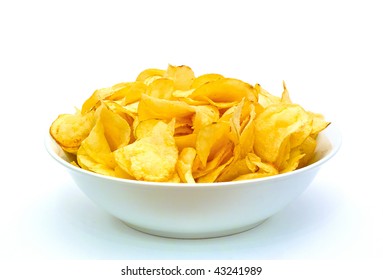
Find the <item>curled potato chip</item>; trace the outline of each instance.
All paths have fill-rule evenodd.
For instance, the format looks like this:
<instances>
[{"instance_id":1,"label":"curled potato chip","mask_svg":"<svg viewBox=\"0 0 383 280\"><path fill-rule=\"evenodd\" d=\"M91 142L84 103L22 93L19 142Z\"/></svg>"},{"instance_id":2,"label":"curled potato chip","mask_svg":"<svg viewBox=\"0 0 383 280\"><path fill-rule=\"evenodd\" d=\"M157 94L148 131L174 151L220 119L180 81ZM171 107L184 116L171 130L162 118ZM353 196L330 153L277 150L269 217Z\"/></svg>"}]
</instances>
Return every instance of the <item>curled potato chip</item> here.
<instances>
[{"instance_id":1,"label":"curled potato chip","mask_svg":"<svg viewBox=\"0 0 383 280\"><path fill-rule=\"evenodd\" d=\"M196 146L197 134L193 133L191 134L182 135L176 136L174 137L177 146L180 151L187 147L195 147Z\"/></svg>"},{"instance_id":2,"label":"curled potato chip","mask_svg":"<svg viewBox=\"0 0 383 280\"><path fill-rule=\"evenodd\" d=\"M173 80L166 78L158 78L148 85L148 90L147 88L146 94L147 94L153 97L165 99L171 99L174 91L175 89L175 84Z\"/></svg>"},{"instance_id":3,"label":"curled potato chip","mask_svg":"<svg viewBox=\"0 0 383 280\"><path fill-rule=\"evenodd\" d=\"M233 158L232 149L233 151L233 146L231 142L227 141L226 144L222 145L222 148L215 153L205 165L203 165L201 161L197 156L195 159L193 167L193 174L194 178L199 178L211 173L220 166L225 165L225 167L232 162ZM220 175L216 173L214 173L215 175L213 176L217 177ZM209 178L211 178L211 174Z\"/></svg>"},{"instance_id":4,"label":"curled potato chip","mask_svg":"<svg viewBox=\"0 0 383 280\"><path fill-rule=\"evenodd\" d=\"M193 82L195 78L193 70L188 66L185 65L179 66L168 65L168 70L167 68L166 76L170 78L174 81L174 86L176 90L186 90L190 89Z\"/></svg>"},{"instance_id":5,"label":"curled potato chip","mask_svg":"<svg viewBox=\"0 0 383 280\"><path fill-rule=\"evenodd\" d=\"M288 145L294 147L302 143L309 135L311 131L311 124L312 120L307 112L303 108L298 105L292 104L287 104L277 103L269 106L260 114L255 118L254 123L255 128L254 147L255 152L263 159L271 163L276 162L282 151Z\"/></svg>"},{"instance_id":6,"label":"curled potato chip","mask_svg":"<svg viewBox=\"0 0 383 280\"><path fill-rule=\"evenodd\" d=\"M57 119L53 122L50 128L50 133L53 139L66 151L70 153L76 153L82 142L89 134L95 123L95 115L93 111L83 114L79 110L74 114L65 114L59 115Z\"/></svg>"},{"instance_id":7,"label":"curled potato chip","mask_svg":"<svg viewBox=\"0 0 383 280\"><path fill-rule=\"evenodd\" d=\"M134 135L136 139L140 139L151 135L153 128L161 121L158 119L150 119L146 120L139 122L135 128L134 133Z\"/></svg>"},{"instance_id":8,"label":"curled potato chip","mask_svg":"<svg viewBox=\"0 0 383 280\"><path fill-rule=\"evenodd\" d=\"M142 95L141 100L138 106L138 117L140 121L151 119L164 119L181 118L190 116L195 112L194 108L190 105L182 101L177 101L161 99L149 96L145 94L146 95Z\"/></svg>"},{"instance_id":9,"label":"curled potato chip","mask_svg":"<svg viewBox=\"0 0 383 280\"><path fill-rule=\"evenodd\" d=\"M110 110L105 106L100 107L99 114L100 114L99 118L103 125L104 130L104 134L107 141L111 150L111 152L125 145L129 144L130 140L131 132L131 128L128 122L122 117L117 113Z\"/></svg>"},{"instance_id":10,"label":"curled potato chip","mask_svg":"<svg viewBox=\"0 0 383 280\"><path fill-rule=\"evenodd\" d=\"M87 155L91 158L97 163L102 164L114 170L116 164L111 150L108 142L105 136L104 126L99 118L95 125L91 131L88 137L83 140L81 144L81 147L84 152L83 155Z\"/></svg>"},{"instance_id":11,"label":"curled potato chip","mask_svg":"<svg viewBox=\"0 0 383 280\"><path fill-rule=\"evenodd\" d=\"M265 108L273 104L277 104L281 103L281 98L278 97L271 94L263 88L262 88L260 84L256 84L254 87L254 88L257 93L258 99L258 103L264 108Z\"/></svg>"},{"instance_id":12,"label":"curled potato chip","mask_svg":"<svg viewBox=\"0 0 383 280\"><path fill-rule=\"evenodd\" d=\"M134 103L140 100L141 96L146 93L147 89L147 85L145 83L138 81L135 82L130 84L128 88L127 88L123 91L123 95L121 95L122 99L121 100L122 105L126 105Z\"/></svg>"},{"instance_id":13,"label":"curled potato chip","mask_svg":"<svg viewBox=\"0 0 383 280\"><path fill-rule=\"evenodd\" d=\"M152 77L163 77L166 73L166 71L161 69L153 68L149 68L140 72L136 79L136 81L144 82L146 80Z\"/></svg>"},{"instance_id":14,"label":"curled potato chip","mask_svg":"<svg viewBox=\"0 0 383 280\"><path fill-rule=\"evenodd\" d=\"M211 183L216 182L218 177L221 173L226 167L227 165L231 163L232 159L231 157L230 160L217 167L210 172L198 178L197 181L199 183Z\"/></svg>"},{"instance_id":15,"label":"curled potato chip","mask_svg":"<svg viewBox=\"0 0 383 280\"><path fill-rule=\"evenodd\" d=\"M221 182L231 181L240 176L246 174L253 172L254 172L254 170L250 170L247 162L245 158L244 159L238 160L234 163L231 163L228 167L224 169L216 181Z\"/></svg>"},{"instance_id":16,"label":"curled potato chip","mask_svg":"<svg viewBox=\"0 0 383 280\"><path fill-rule=\"evenodd\" d=\"M203 85L211 82L216 81L225 77L220 74L211 73L209 74L204 74L195 78L191 86L192 89L198 88Z\"/></svg>"},{"instance_id":17,"label":"curled potato chip","mask_svg":"<svg viewBox=\"0 0 383 280\"><path fill-rule=\"evenodd\" d=\"M103 163L98 162L86 153L82 146L78 149L77 158L77 162L80 167L86 170L87 170L104 175L111 176L115 177L116 175L115 171L111 168Z\"/></svg>"},{"instance_id":18,"label":"curled potato chip","mask_svg":"<svg viewBox=\"0 0 383 280\"><path fill-rule=\"evenodd\" d=\"M134 81L118 83L110 87L98 89L91 94L74 114L61 114L51 125L50 134L63 150L69 153L71 164L90 171L109 176L134 180L181 183L206 183L255 179L292 171L308 165L315 159L316 140L319 133L325 129L329 124L322 115L308 111L293 103L284 81L281 97L272 95L257 83L253 86L241 80L213 73L196 76L191 68L185 65L178 66L168 65L167 69L148 68L139 73Z\"/></svg>"},{"instance_id":19,"label":"curled potato chip","mask_svg":"<svg viewBox=\"0 0 383 280\"><path fill-rule=\"evenodd\" d=\"M209 105L203 105L199 106L195 106L195 114L192 119L193 128L195 133L198 133L199 130L209 125L218 121L219 119L219 115L220 115L219 111L216 107Z\"/></svg>"},{"instance_id":20,"label":"curled potato chip","mask_svg":"<svg viewBox=\"0 0 383 280\"><path fill-rule=\"evenodd\" d=\"M193 93L189 96L191 99L203 101L208 100L215 102L231 103L232 102L241 102L242 98L246 98L250 100L255 100L256 96L255 92L252 86L240 80L231 78L222 78L211 82L206 83L195 89Z\"/></svg>"},{"instance_id":21,"label":"curled potato chip","mask_svg":"<svg viewBox=\"0 0 383 280\"><path fill-rule=\"evenodd\" d=\"M161 182L168 181L174 174L178 156L178 150L173 137L173 132L169 126L169 125L163 122L158 122L153 128L151 134L115 151L114 154L116 162L124 171L132 176L137 180L141 180Z\"/></svg>"},{"instance_id":22,"label":"curled potato chip","mask_svg":"<svg viewBox=\"0 0 383 280\"><path fill-rule=\"evenodd\" d=\"M187 183L195 183L195 180L192 173L192 169L195 157L196 157L196 151L194 148L190 147L185 147L181 152L178 159L176 166L177 171L180 178L182 182Z\"/></svg>"},{"instance_id":23,"label":"curled potato chip","mask_svg":"<svg viewBox=\"0 0 383 280\"><path fill-rule=\"evenodd\" d=\"M305 141L300 145L302 146L298 147L301 151L301 153L304 155L300 160L298 168L303 167L309 164L312 159L313 159L315 151L317 144L316 140L311 136L310 136L305 139Z\"/></svg>"},{"instance_id":24,"label":"curled potato chip","mask_svg":"<svg viewBox=\"0 0 383 280\"><path fill-rule=\"evenodd\" d=\"M224 141L226 137L230 130L229 123L219 122L208 125L200 130L197 136L196 143L196 147L197 155L201 162L202 166L205 166L210 156L214 154L227 142Z\"/></svg>"}]
</instances>

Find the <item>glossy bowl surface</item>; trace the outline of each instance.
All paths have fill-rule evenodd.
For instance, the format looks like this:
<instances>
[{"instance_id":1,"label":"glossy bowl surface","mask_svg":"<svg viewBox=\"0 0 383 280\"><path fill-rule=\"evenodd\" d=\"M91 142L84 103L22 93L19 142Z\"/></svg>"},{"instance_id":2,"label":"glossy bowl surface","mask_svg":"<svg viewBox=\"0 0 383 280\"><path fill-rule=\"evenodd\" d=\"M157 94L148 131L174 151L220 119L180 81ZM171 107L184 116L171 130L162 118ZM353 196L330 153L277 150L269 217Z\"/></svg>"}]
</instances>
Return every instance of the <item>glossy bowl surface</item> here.
<instances>
[{"instance_id":1,"label":"glossy bowl surface","mask_svg":"<svg viewBox=\"0 0 383 280\"><path fill-rule=\"evenodd\" d=\"M299 196L310 184L323 164L335 155L341 146L341 136L337 128L332 124L318 136L318 143L314 163L308 166L292 172L254 180L219 183L196 184L158 183L137 181L115 178L96 174L71 165L70 161L62 150L48 134L45 142L47 151L62 167L66 168L79 188L96 204L131 227L147 233L166 237L181 238L207 238L223 236L241 232L253 228L281 210Z\"/></svg>"}]
</instances>

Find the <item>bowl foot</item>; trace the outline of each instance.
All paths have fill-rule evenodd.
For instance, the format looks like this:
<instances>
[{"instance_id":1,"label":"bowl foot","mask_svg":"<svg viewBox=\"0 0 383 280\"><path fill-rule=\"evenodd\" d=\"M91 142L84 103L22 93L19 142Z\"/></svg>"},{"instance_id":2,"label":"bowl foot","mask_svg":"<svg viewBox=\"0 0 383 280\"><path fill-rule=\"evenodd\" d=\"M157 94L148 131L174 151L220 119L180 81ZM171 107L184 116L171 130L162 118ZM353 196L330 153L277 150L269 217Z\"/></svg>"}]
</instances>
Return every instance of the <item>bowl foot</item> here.
<instances>
[{"instance_id":1,"label":"bowl foot","mask_svg":"<svg viewBox=\"0 0 383 280\"><path fill-rule=\"evenodd\" d=\"M232 229L219 231L199 232L198 231L194 232L181 232L163 231L152 229L150 229L131 224L127 222L121 221L129 227L141 232L151 235L168 238L183 239L200 239L215 238L227 236L236 234L244 232L252 229L260 225L268 219L263 220L256 223Z\"/></svg>"}]
</instances>

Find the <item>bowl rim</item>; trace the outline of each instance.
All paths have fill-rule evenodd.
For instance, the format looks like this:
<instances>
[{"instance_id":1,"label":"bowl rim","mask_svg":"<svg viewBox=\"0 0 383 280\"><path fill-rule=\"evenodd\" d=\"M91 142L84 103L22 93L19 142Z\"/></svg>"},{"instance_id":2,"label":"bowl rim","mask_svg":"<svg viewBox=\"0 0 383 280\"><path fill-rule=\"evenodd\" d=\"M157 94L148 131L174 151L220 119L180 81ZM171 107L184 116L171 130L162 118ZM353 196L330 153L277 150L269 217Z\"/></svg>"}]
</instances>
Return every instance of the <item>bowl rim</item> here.
<instances>
[{"instance_id":1,"label":"bowl rim","mask_svg":"<svg viewBox=\"0 0 383 280\"><path fill-rule=\"evenodd\" d=\"M319 167L336 155L340 148L342 143L342 138L340 130L335 124L331 123L324 131L320 132L320 136L325 136L331 145L331 148L328 153L314 163L296 170L289 172L261 178L251 179L238 181L203 183L192 183L194 184L186 183L164 182L155 182L134 180L115 177L100 174L77 167L68 162L63 159L53 150L52 145L56 145L60 148L48 131L44 141L45 148L52 158L65 167L77 173L90 176L98 177L104 180L109 180L113 182L128 183L126 186L136 185L140 187L146 186L147 187L152 187L181 188L204 188L211 187L216 188L229 187L241 185L255 184L263 182L281 180L287 177L293 176L299 173L304 173Z\"/></svg>"}]
</instances>

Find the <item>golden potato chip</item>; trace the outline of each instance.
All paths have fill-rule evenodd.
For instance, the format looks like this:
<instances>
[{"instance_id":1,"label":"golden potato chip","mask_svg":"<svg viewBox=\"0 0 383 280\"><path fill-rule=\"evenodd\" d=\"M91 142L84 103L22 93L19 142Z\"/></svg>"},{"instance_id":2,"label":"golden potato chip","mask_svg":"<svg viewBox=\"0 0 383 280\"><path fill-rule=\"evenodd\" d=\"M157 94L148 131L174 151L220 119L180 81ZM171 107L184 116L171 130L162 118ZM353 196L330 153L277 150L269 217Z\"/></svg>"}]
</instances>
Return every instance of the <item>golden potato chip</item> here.
<instances>
[{"instance_id":1,"label":"golden potato chip","mask_svg":"<svg viewBox=\"0 0 383 280\"><path fill-rule=\"evenodd\" d=\"M99 174L116 177L116 174L113 169L103 163L98 162L96 161L86 153L82 146L78 149L77 158L77 162L80 167L86 170L94 172Z\"/></svg>"},{"instance_id":2,"label":"golden potato chip","mask_svg":"<svg viewBox=\"0 0 383 280\"><path fill-rule=\"evenodd\" d=\"M231 163L233 159L233 145L231 142L227 141L226 142L222 147L212 155L206 165L203 165L199 157L196 157L192 169L194 178L198 178L202 177L211 173L221 165L225 165L225 166ZM216 177L220 174L218 173L214 173L213 175L209 175L209 178L212 178L212 176L216 176ZM223 167L222 169L219 170L223 170Z\"/></svg>"},{"instance_id":3,"label":"golden potato chip","mask_svg":"<svg viewBox=\"0 0 383 280\"><path fill-rule=\"evenodd\" d=\"M226 166L230 164L232 160L232 157L230 160L226 162L214 169L210 172L205 175L198 178L197 181L199 183L211 183L216 182L217 179L221 173L226 167Z\"/></svg>"},{"instance_id":4,"label":"golden potato chip","mask_svg":"<svg viewBox=\"0 0 383 280\"><path fill-rule=\"evenodd\" d=\"M115 85L108 89L111 92L104 96L99 96L101 102L102 99L103 100L107 99L110 100L119 100L124 98L128 93L131 88L134 84L134 82L123 82Z\"/></svg>"},{"instance_id":5,"label":"golden potato chip","mask_svg":"<svg viewBox=\"0 0 383 280\"><path fill-rule=\"evenodd\" d=\"M288 90L287 90L285 82L283 80L283 89L284 89L282 93L281 102L283 103L292 104L292 103Z\"/></svg>"},{"instance_id":6,"label":"golden potato chip","mask_svg":"<svg viewBox=\"0 0 383 280\"><path fill-rule=\"evenodd\" d=\"M237 146L235 148L236 153L238 153L238 158L243 158L248 154L254 151L254 147L253 144L255 140L255 125L254 120L256 116L255 110L254 106L251 106L251 110L249 114L248 118L246 122L242 122L245 123L244 127L241 126L241 130L239 138L239 142Z\"/></svg>"},{"instance_id":7,"label":"golden potato chip","mask_svg":"<svg viewBox=\"0 0 383 280\"><path fill-rule=\"evenodd\" d=\"M219 74L211 73L209 74L204 74L194 79L193 84L192 82L191 88L196 89L194 88L198 88L203 85L207 83L213 82L220 79L224 78L225 77Z\"/></svg>"},{"instance_id":8,"label":"golden potato chip","mask_svg":"<svg viewBox=\"0 0 383 280\"><path fill-rule=\"evenodd\" d=\"M291 148L295 147L303 142L309 135L311 131L311 125L312 120L307 112L303 108L298 105L292 104L284 104L280 103L270 105L260 114L255 118L254 123L255 128L254 149L256 153L264 160L271 163L275 162L281 155L280 150L291 144Z\"/></svg>"},{"instance_id":9,"label":"golden potato chip","mask_svg":"<svg viewBox=\"0 0 383 280\"><path fill-rule=\"evenodd\" d=\"M88 137L83 140L81 144L81 147L84 152L83 155L85 154L92 158L96 162L104 165L114 170L116 164L111 150L108 142L106 138L103 124L101 119L98 119L95 125L91 131Z\"/></svg>"},{"instance_id":10,"label":"golden potato chip","mask_svg":"<svg viewBox=\"0 0 383 280\"><path fill-rule=\"evenodd\" d=\"M295 149L291 149L290 154L288 158L283 164L280 168L280 173L284 173L289 172L295 170L298 166L300 162L300 160L306 155L298 148L293 148Z\"/></svg>"},{"instance_id":11,"label":"golden potato chip","mask_svg":"<svg viewBox=\"0 0 383 280\"><path fill-rule=\"evenodd\" d=\"M136 179L131 175L122 169L120 166L116 165L115 169L114 170L115 177L120 178L134 180Z\"/></svg>"},{"instance_id":12,"label":"golden potato chip","mask_svg":"<svg viewBox=\"0 0 383 280\"><path fill-rule=\"evenodd\" d=\"M192 94L194 90L195 89L183 90L177 90L177 89L172 92L172 99L178 99L184 101L189 104L192 105L196 105L205 104L205 102L198 102L194 100L188 98L188 96Z\"/></svg>"},{"instance_id":13,"label":"golden potato chip","mask_svg":"<svg viewBox=\"0 0 383 280\"><path fill-rule=\"evenodd\" d=\"M148 119L138 123L134 130L134 135L136 139L139 139L150 136L152 134L153 128L162 120L156 119Z\"/></svg>"},{"instance_id":14,"label":"golden potato chip","mask_svg":"<svg viewBox=\"0 0 383 280\"><path fill-rule=\"evenodd\" d=\"M84 114L92 110L97 108L100 104L100 101L104 100L109 98L113 100L117 99L121 96L123 96L123 94L126 90L130 88L132 83L128 83L122 82L124 83L120 83L116 84L111 87L98 89L94 91L92 95L84 102L81 110L82 114Z\"/></svg>"},{"instance_id":15,"label":"golden potato chip","mask_svg":"<svg viewBox=\"0 0 383 280\"><path fill-rule=\"evenodd\" d=\"M309 164L312 159L314 155L317 144L316 140L311 136L310 136L305 139L305 140L300 146L299 148L304 156L302 158L299 163L299 168L303 167Z\"/></svg>"},{"instance_id":16,"label":"golden potato chip","mask_svg":"<svg viewBox=\"0 0 383 280\"><path fill-rule=\"evenodd\" d=\"M137 76L136 81L138 81L143 82L149 78L154 77L162 77L165 75L166 71L161 69L151 68L149 68L144 70Z\"/></svg>"},{"instance_id":17,"label":"golden potato chip","mask_svg":"<svg viewBox=\"0 0 383 280\"><path fill-rule=\"evenodd\" d=\"M245 174L242 174L231 180L236 181L243 180L247 180L261 178L271 176L278 174L278 170L272 165L267 163L262 162L261 158L256 155L253 153L249 153L246 157L245 162L246 160L246 166L253 172Z\"/></svg>"},{"instance_id":18,"label":"golden potato chip","mask_svg":"<svg viewBox=\"0 0 383 280\"><path fill-rule=\"evenodd\" d=\"M182 151L184 148L191 147L195 148L196 144L197 136L197 134L193 133L192 134L188 134L184 135L174 136L175 141L179 151Z\"/></svg>"},{"instance_id":19,"label":"golden potato chip","mask_svg":"<svg viewBox=\"0 0 383 280\"><path fill-rule=\"evenodd\" d=\"M176 169L181 180L181 182L188 183L195 183L195 181L192 173L192 169L195 157L196 157L196 150L191 147L187 147L182 150L180 154L176 165Z\"/></svg>"},{"instance_id":20,"label":"golden potato chip","mask_svg":"<svg viewBox=\"0 0 383 280\"><path fill-rule=\"evenodd\" d=\"M50 133L53 139L66 151L70 153L76 153L82 142L89 134L95 123L95 117L93 111L83 114L79 110L74 114L65 114L59 115L57 119L53 122L50 128Z\"/></svg>"},{"instance_id":21,"label":"golden potato chip","mask_svg":"<svg viewBox=\"0 0 383 280\"><path fill-rule=\"evenodd\" d=\"M181 181L180 177L176 171L166 182L173 183L181 183Z\"/></svg>"},{"instance_id":22,"label":"golden potato chip","mask_svg":"<svg viewBox=\"0 0 383 280\"><path fill-rule=\"evenodd\" d=\"M190 89L193 82L195 78L193 70L188 66L183 65L181 66L177 66L169 65L166 74L166 76L170 78L174 81L174 85L175 89L180 90L186 90Z\"/></svg>"},{"instance_id":23,"label":"golden potato chip","mask_svg":"<svg viewBox=\"0 0 383 280\"><path fill-rule=\"evenodd\" d=\"M205 167L208 160L210 156L216 153L226 143L225 139L230 130L230 126L228 123L221 122L215 123L202 128L198 133L196 141L196 149L198 158L200 159L203 167Z\"/></svg>"},{"instance_id":24,"label":"golden potato chip","mask_svg":"<svg viewBox=\"0 0 383 280\"><path fill-rule=\"evenodd\" d=\"M237 102L241 102L242 98L246 98L250 100L256 100L256 93L251 85L240 80L231 78L223 78L207 83L206 83L195 89L193 93L189 97L195 100L206 101L210 100L217 103L220 102L226 103Z\"/></svg>"},{"instance_id":25,"label":"golden potato chip","mask_svg":"<svg viewBox=\"0 0 383 280\"><path fill-rule=\"evenodd\" d=\"M173 118L181 118L191 116L195 111L193 107L185 102L161 99L144 94L141 98L140 102L138 106L138 117L141 122L148 119L167 119L169 120Z\"/></svg>"},{"instance_id":26,"label":"golden potato chip","mask_svg":"<svg viewBox=\"0 0 383 280\"><path fill-rule=\"evenodd\" d=\"M323 115L310 112L309 113L310 115L313 119L312 125L312 129L310 134L316 136L319 132L323 130L329 125L330 125L330 122L328 122L324 119Z\"/></svg>"},{"instance_id":27,"label":"golden potato chip","mask_svg":"<svg viewBox=\"0 0 383 280\"><path fill-rule=\"evenodd\" d=\"M255 171L250 170L247 161L245 157L244 159L238 160L235 163L231 162L231 163L228 167L224 169L216 181L221 182L231 181L240 176L246 174L250 173Z\"/></svg>"},{"instance_id":28,"label":"golden potato chip","mask_svg":"<svg viewBox=\"0 0 383 280\"><path fill-rule=\"evenodd\" d=\"M127 122L128 122L131 127L133 126L134 120L138 118L137 113L137 108L132 108L133 106L132 104L130 105L123 106L118 103L114 101L106 100L104 100L103 103L106 107L114 113L118 114L121 117Z\"/></svg>"},{"instance_id":29,"label":"golden potato chip","mask_svg":"<svg viewBox=\"0 0 383 280\"><path fill-rule=\"evenodd\" d=\"M114 152L115 159L118 165L126 172L131 175L137 180L141 180L161 182L167 181L174 176L178 155L178 150L173 137L173 132L169 125L163 122L160 122L154 126L151 135L142 138L134 142L119 149Z\"/></svg>"},{"instance_id":30,"label":"golden potato chip","mask_svg":"<svg viewBox=\"0 0 383 280\"><path fill-rule=\"evenodd\" d=\"M260 84L256 84L254 87L254 88L257 93L258 99L258 103L264 108L270 105L275 104L281 103L281 98L280 98L269 93L269 92L262 88Z\"/></svg>"},{"instance_id":31,"label":"golden potato chip","mask_svg":"<svg viewBox=\"0 0 383 280\"><path fill-rule=\"evenodd\" d=\"M195 106L195 114L192 119L192 123L193 127L195 133L198 133L199 130L209 125L218 121L219 119L219 115L220 115L219 111L216 107L209 105L202 105L200 106Z\"/></svg>"},{"instance_id":32,"label":"golden potato chip","mask_svg":"<svg viewBox=\"0 0 383 280\"><path fill-rule=\"evenodd\" d=\"M131 132L131 128L128 122L118 114L108 109L108 106L102 105L99 110L99 118L102 123L104 130L104 134L107 141L112 152L113 151L125 145L129 144L130 140Z\"/></svg>"},{"instance_id":33,"label":"golden potato chip","mask_svg":"<svg viewBox=\"0 0 383 280\"><path fill-rule=\"evenodd\" d=\"M94 109L95 109L96 105L98 105L100 101L101 100L102 100L106 97L112 94L112 90L109 88L105 88L107 89L101 89L95 90L91 96L84 102L81 109L81 113L84 114L88 113L89 112Z\"/></svg>"},{"instance_id":34,"label":"golden potato chip","mask_svg":"<svg viewBox=\"0 0 383 280\"><path fill-rule=\"evenodd\" d=\"M121 105L126 105L134 103L140 100L141 96L146 93L147 89L147 85L145 83L138 81L135 82L130 84L129 88L128 88L123 92L124 94Z\"/></svg>"},{"instance_id":35,"label":"golden potato chip","mask_svg":"<svg viewBox=\"0 0 383 280\"><path fill-rule=\"evenodd\" d=\"M162 99L171 99L173 95L172 95L175 89L175 84L173 80L166 78L158 78L148 85L148 90L147 88L146 94L151 96L154 97Z\"/></svg>"}]
</instances>

